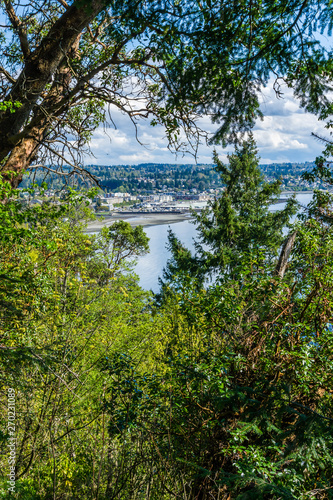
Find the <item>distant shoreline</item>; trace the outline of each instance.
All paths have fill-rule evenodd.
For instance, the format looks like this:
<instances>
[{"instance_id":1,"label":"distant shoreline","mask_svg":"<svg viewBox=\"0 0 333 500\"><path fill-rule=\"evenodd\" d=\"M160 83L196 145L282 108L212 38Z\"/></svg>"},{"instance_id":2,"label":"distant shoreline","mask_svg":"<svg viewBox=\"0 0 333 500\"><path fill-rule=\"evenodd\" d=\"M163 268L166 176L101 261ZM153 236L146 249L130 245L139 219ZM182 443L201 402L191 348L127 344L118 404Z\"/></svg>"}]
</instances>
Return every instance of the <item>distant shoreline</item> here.
<instances>
[{"instance_id":1,"label":"distant shoreline","mask_svg":"<svg viewBox=\"0 0 333 500\"><path fill-rule=\"evenodd\" d=\"M191 213L171 213L165 212L153 213L155 212L147 213L140 213L140 212L129 214L123 214L120 212L114 215L106 216L105 215L104 220L97 220L89 223L85 232L90 233L99 231L104 227L110 227L115 221L124 220L130 223L133 228L139 225L145 227L167 224L172 224L192 219Z\"/></svg>"},{"instance_id":2,"label":"distant shoreline","mask_svg":"<svg viewBox=\"0 0 333 500\"><path fill-rule=\"evenodd\" d=\"M173 224L179 222L187 221L193 219L193 218L189 211L185 212L165 212L161 211L151 212L133 212L126 211L122 212L118 212L111 215L104 215L102 221L99 217L96 221L89 222L85 232L89 233L98 232L104 227L110 227L115 221L122 220L128 221L133 228L139 225L145 227L149 227L158 225ZM275 205L287 202L288 198L295 193L298 194L310 194L312 191L297 192L290 191L286 192L281 192L282 197L273 204Z\"/></svg>"}]
</instances>

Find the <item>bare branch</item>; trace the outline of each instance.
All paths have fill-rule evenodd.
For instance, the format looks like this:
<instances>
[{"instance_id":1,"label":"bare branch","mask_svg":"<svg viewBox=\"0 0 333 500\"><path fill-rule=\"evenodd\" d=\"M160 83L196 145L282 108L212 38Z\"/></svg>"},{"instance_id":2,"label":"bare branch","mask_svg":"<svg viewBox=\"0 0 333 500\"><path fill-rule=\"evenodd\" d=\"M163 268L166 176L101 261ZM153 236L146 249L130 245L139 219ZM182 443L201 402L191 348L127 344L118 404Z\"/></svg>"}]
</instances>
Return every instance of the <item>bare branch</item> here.
<instances>
[{"instance_id":1,"label":"bare branch","mask_svg":"<svg viewBox=\"0 0 333 500\"><path fill-rule=\"evenodd\" d=\"M102 42L98 39L98 33L97 33L94 35L89 25L88 28L87 28L92 40L92 43L96 42L97 43L105 49L108 47Z\"/></svg>"},{"instance_id":2,"label":"bare branch","mask_svg":"<svg viewBox=\"0 0 333 500\"><path fill-rule=\"evenodd\" d=\"M306 410L312 413L320 418L331 421L333 422L333 419L320 414L314 410L304 405L297 402L291 402L290 404L291 406L295 406Z\"/></svg>"},{"instance_id":3,"label":"bare branch","mask_svg":"<svg viewBox=\"0 0 333 500\"><path fill-rule=\"evenodd\" d=\"M318 134L312 132L311 135L317 139L317 140L326 144L330 144L331 146L332 142L331 140L321 136Z\"/></svg>"},{"instance_id":4,"label":"bare branch","mask_svg":"<svg viewBox=\"0 0 333 500\"><path fill-rule=\"evenodd\" d=\"M276 265L275 274L278 274L282 279L284 275L288 264L288 260L289 258L294 245L297 233L296 231L291 234L288 237L284 243L281 251L277 266Z\"/></svg>"},{"instance_id":5,"label":"bare branch","mask_svg":"<svg viewBox=\"0 0 333 500\"><path fill-rule=\"evenodd\" d=\"M55 149L50 147L47 143L47 141L43 142L43 146L53 154L63 161L65 165L66 164L70 166L75 170L69 173L59 172L59 170L55 170L48 166L42 164L38 164L30 166L29 170L37 168L43 168L48 170L49 172L54 173L68 177L75 174L83 175L87 175L93 182L99 185L99 180L92 175L89 171L78 165L73 163L63 156L60 152L55 150Z\"/></svg>"},{"instance_id":6,"label":"bare branch","mask_svg":"<svg viewBox=\"0 0 333 500\"><path fill-rule=\"evenodd\" d=\"M26 59L30 54L29 41L28 43L27 33L26 29L23 24L17 16L13 7L10 0L4 0L5 8L11 23L15 30L18 34L20 41L22 52Z\"/></svg>"},{"instance_id":7,"label":"bare branch","mask_svg":"<svg viewBox=\"0 0 333 500\"><path fill-rule=\"evenodd\" d=\"M57 0L61 5L67 9L69 9L69 7L68 3L64 0Z\"/></svg>"},{"instance_id":8,"label":"bare branch","mask_svg":"<svg viewBox=\"0 0 333 500\"><path fill-rule=\"evenodd\" d=\"M325 495L325 498L327 498L325 494L327 491L333 489L333 486L330 486L326 488L317 488L313 490L306 492L306 494L314 497L315 496L323 494Z\"/></svg>"},{"instance_id":9,"label":"bare branch","mask_svg":"<svg viewBox=\"0 0 333 500\"><path fill-rule=\"evenodd\" d=\"M0 73L2 73L7 79L10 83L14 84L16 81L9 73L9 72L5 70L1 65L0 68Z\"/></svg>"}]
</instances>

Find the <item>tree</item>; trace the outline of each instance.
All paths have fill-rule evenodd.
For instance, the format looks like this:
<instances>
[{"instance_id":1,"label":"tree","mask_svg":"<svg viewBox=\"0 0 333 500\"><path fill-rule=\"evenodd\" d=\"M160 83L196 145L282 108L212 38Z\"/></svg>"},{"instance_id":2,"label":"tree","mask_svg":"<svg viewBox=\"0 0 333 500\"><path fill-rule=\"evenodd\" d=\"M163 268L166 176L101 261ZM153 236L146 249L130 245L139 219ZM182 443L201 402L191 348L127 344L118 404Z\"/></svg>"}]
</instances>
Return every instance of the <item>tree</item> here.
<instances>
[{"instance_id":1,"label":"tree","mask_svg":"<svg viewBox=\"0 0 333 500\"><path fill-rule=\"evenodd\" d=\"M256 263L251 272L256 272L264 265L270 264L277 259L279 251L284 239L283 230L288 228L291 218L297 211L295 198L291 198L282 210L270 211L269 207L277 200L281 191L281 182L267 183L264 179L259 167L259 160L254 140L251 138L235 148L235 153L228 156L229 164L225 166L214 153L215 170L220 174L221 180L225 187L220 197L215 198L200 214L193 213L199 237L195 244L196 255L194 257L181 243L171 231L169 235L169 246L172 256L165 269L163 275L166 284L174 281L177 274L197 276L199 285L209 275L237 273L241 263L246 259L254 258ZM165 288L161 279L162 288Z\"/></svg>"},{"instance_id":2,"label":"tree","mask_svg":"<svg viewBox=\"0 0 333 500\"><path fill-rule=\"evenodd\" d=\"M196 118L207 113L219 127L212 140L233 141L250 129L260 114L258 100L259 89L267 83L271 75L276 78L274 88L280 96L279 77L283 78L294 90L302 106L325 119L331 107L325 93L330 87L331 62L324 49L315 39L315 29L328 30L331 22L330 1L301 0L257 3L241 0L235 4L230 2L162 1L75 0L69 3L64 0L47 0L41 5L30 0L23 5L20 1L2 0L0 4L6 20L1 35L3 49L0 66L0 162L2 173L14 186L18 185L26 169L64 164L80 172L79 161L95 128L107 118L107 105L118 107L136 125L138 118L149 117L153 126L159 123L165 125L170 147L178 150L196 146L203 132L196 125ZM112 107L109 116L112 123Z\"/></svg>"},{"instance_id":3,"label":"tree","mask_svg":"<svg viewBox=\"0 0 333 500\"><path fill-rule=\"evenodd\" d=\"M101 359L107 359L115 351L124 350L133 355L137 362L144 356L147 363L150 356L150 343L159 330L158 319L154 320L149 311L150 295L139 287L137 277L130 272L128 259L147 250L147 238L139 226L132 230L127 222L108 229L97 236L85 234L83 220L91 216L85 196L72 191L62 205L29 205L6 183L0 183L0 197L8 200L0 205L0 238L2 243L0 251L0 385L2 389L0 398L1 416L0 445L2 457L0 461L0 480L3 498L41 499L46 498L103 498L110 466L110 443L107 437L107 423L103 409L103 397L107 377L99 369ZM16 438L16 454L15 459L16 483L15 492L8 491L8 441L14 431ZM16 394L16 427L9 429L7 425L7 388ZM109 259L106 250L110 245L115 249Z\"/></svg>"},{"instance_id":4,"label":"tree","mask_svg":"<svg viewBox=\"0 0 333 500\"><path fill-rule=\"evenodd\" d=\"M228 156L229 161L228 165L223 164L215 153L214 161L225 188L220 197L214 200L196 219L200 240L196 245L196 249L208 270L215 270L231 272L235 269L244 255L254 253L259 263L259 255L262 254L262 261L266 263L276 258L284 238L282 229L287 228L291 218L297 211L295 199L291 198L283 210L270 211L269 207L277 200L281 192L281 181L271 183L265 182L259 167L259 158L254 140L251 138L235 148L235 153Z\"/></svg>"},{"instance_id":5,"label":"tree","mask_svg":"<svg viewBox=\"0 0 333 500\"><path fill-rule=\"evenodd\" d=\"M99 282L104 282L115 276L119 276L125 272L124 262L131 263L130 259L134 259L137 256L143 255L149 252L149 239L143 230L142 226L138 226L133 229L127 221L116 221L108 228L102 228L97 238L99 253L94 260L94 266L101 265L101 270L99 274ZM98 271L94 269L95 274Z\"/></svg>"}]
</instances>

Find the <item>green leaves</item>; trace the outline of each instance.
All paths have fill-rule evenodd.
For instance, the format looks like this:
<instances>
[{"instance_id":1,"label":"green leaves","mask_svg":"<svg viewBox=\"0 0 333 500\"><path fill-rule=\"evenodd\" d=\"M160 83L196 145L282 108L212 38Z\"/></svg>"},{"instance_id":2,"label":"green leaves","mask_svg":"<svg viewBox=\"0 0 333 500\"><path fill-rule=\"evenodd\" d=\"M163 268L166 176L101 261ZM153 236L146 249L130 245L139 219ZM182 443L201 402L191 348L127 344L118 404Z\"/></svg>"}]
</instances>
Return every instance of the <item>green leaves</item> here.
<instances>
[{"instance_id":1,"label":"green leaves","mask_svg":"<svg viewBox=\"0 0 333 500\"><path fill-rule=\"evenodd\" d=\"M147 249L147 239L141 228L132 229L128 224L122 224L98 237L85 234L85 221L89 216L85 194L70 191L62 206L49 204L29 205L5 184L2 191L6 194L7 202L0 204L0 232L2 244L0 251L0 366L0 382L2 387L14 387L17 398L16 430L17 446L22 451L15 464L18 476L17 496L24 498L44 498L50 495L86 498L96 495L96 484L92 470L101 467L100 488L105 492L108 484L109 442L107 435L108 424L102 404L107 384L111 376L100 370L100 359L113 359L114 352L125 349L137 365L143 356L147 364L151 357L150 344L159 332L159 318L153 319L149 311L149 294L139 288L136 277L129 272L126 259ZM8 436L1 440L2 452L1 467L5 470L7 463L6 451ZM116 242L118 261L107 259L111 241ZM117 368L124 377L126 369L124 364ZM6 409L7 400L2 395L1 406ZM48 478L55 474L56 482L50 483ZM4 480L1 485L7 490Z\"/></svg>"},{"instance_id":2,"label":"green leaves","mask_svg":"<svg viewBox=\"0 0 333 500\"><path fill-rule=\"evenodd\" d=\"M42 165L58 163L67 165L69 157L72 168L81 163L83 154L89 151L89 142L95 128L108 120L114 125L112 113L108 116L105 108L114 106L127 115L136 127L137 120L149 118L150 123L164 125L171 150L196 152L200 140L209 135L197 126L197 119L203 115L210 116L216 127L211 143L241 143L262 113L258 104L262 88L269 83L271 77L283 79L292 87L302 106L325 120L331 115L332 107L328 96L331 89L332 62L330 55L317 39L318 29L324 33L332 27L330 0L322 2L294 0L250 2L242 0L235 3L227 1L140 1L74 2L69 10L64 3L50 0L46 14L35 2L28 1L24 11L14 2L11 8L2 3L3 14L10 28L7 36L3 35L2 83L0 116L1 140L0 161L13 185L18 185L23 172L38 160L36 154L40 151ZM9 172L18 173L15 180Z\"/></svg>"},{"instance_id":3,"label":"green leaves","mask_svg":"<svg viewBox=\"0 0 333 500\"><path fill-rule=\"evenodd\" d=\"M22 104L19 102L5 101L1 101L0 104L0 111L5 111L9 110L11 114L12 113L15 113L16 109L21 107Z\"/></svg>"},{"instance_id":4,"label":"green leaves","mask_svg":"<svg viewBox=\"0 0 333 500\"><path fill-rule=\"evenodd\" d=\"M229 165L222 164L215 152L214 162L225 188L219 197L215 199L199 214L193 213L197 228L198 238L195 244L195 255L182 246L181 242L170 231L169 236L169 246L172 256L163 273L164 283L161 279L162 296L168 284L172 283L171 289L179 278L185 280L187 275L198 279L198 287L202 286L205 279L223 279L229 276L245 277L247 273L261 274L263 266L273 267L284 239L283 230L291 227L290 220L297 210L297 204L295 198L290 199L283 210L270 211L269 206L277 200L281 191L279 181L270 184L265 182L259 168L259 160L254 140L251 138L235 148L235 153L229 155ZM246 266L250 261L252 266Z\"/></svg>"}]
</instances>

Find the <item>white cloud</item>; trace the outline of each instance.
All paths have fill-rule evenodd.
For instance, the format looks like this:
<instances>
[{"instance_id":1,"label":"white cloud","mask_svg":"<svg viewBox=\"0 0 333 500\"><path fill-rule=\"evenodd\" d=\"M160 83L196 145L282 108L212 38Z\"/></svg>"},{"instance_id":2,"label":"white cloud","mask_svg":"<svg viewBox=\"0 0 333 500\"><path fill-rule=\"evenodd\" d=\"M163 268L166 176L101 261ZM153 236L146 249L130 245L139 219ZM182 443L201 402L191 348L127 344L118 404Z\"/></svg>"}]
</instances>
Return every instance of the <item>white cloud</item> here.
<instances>
[{"instance_id":1,"label":"white cloud","mask_svg":"<svg viewBox=\"0 0 333 500\"><path fill-rule=\"evenodd\" d=\"M125 164L132 164L147 163L151 163L155 161L155 159L154 155L147 152L148 151L142 151L144 152L129 154L124 154L119 156L119 161Z\"/></svg>"},{"instance_id":2,"label":"white cloud","mask_svg":"<svg viewBox=\"0 0 333 500\"><path fill-rule=\"evenodd\" d=\"M255 131L254 135L256 139L259 151L265 152L267 150L284 151L292 149L308 149L308 144L301 142L297 139L282 132L271 130L262 130L260 131Z\"/></svg>"},{"instance_id":3,"label":"white cloud","mask_svg":"<svg viewBox=\"0 0 333 500\"><path fill-rule=\"evenodd\" d=\"M324 127L324 123L318 121L314 115L304 112L293 97L292 90L286 87L281 88L283 93L282 98L277 98L271 83L271 85L263 89L261 100L261 108L265 116L263 121L258 120L254 130L254 134L257 141L261 163L303 161L313 161L322 151L322 145L310 133L315 132L326 136L327 132ZM86 163L92 163L108 165L117 164L160 163L196 163L192 155L172 154L168 149L164 130L161 126L151 127L148 120L139 122L137 126L138 138L141 144L136 140L134 127L129 118L115 108L112 112L112 117L118 129L107 127L105 132L101 126L95 133L91 142L91 148L95 158L87 158ZM213 147L202 144L199 146L197 161L201 163L212 163ZM199 124L202 128L210 132L215 130L208 117L202 117ZM216 148L222 160L226 160L227 151L220 147ZM233 149L230 145L228 151Z\"/></svg>"}]
</instances>

